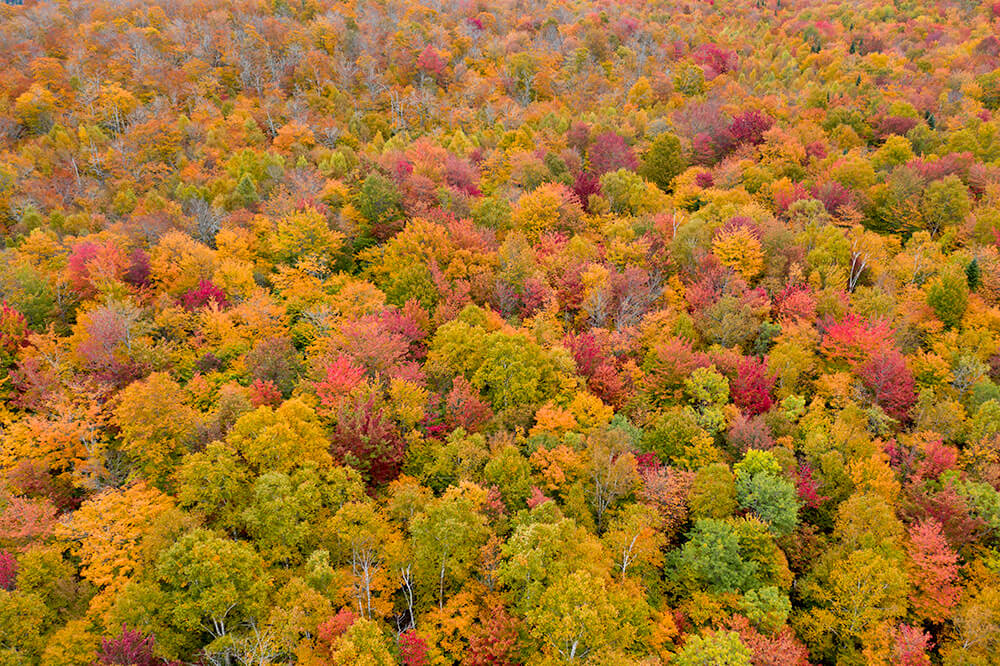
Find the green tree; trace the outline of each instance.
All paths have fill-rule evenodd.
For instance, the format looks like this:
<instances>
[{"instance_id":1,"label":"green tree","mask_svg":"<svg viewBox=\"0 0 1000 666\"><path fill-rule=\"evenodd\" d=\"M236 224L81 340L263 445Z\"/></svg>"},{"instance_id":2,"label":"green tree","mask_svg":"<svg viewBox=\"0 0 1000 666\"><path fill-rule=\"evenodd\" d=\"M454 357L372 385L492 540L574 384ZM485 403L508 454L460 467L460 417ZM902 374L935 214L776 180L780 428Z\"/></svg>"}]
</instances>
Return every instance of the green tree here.
<instances>
[{"instance_id":1,"label":"green tree","mask_svg":"<svg viewBox=\"0 0 1000 666\"><path fill-rule=\"evenodd\" d=\"M606 647L628 649L636 639L637 627L632 622L635 612L629 605L645 605L628 598L625 593L608 585L606 581L584 570L580 570L559 577L541 595L537 604L527 611L526 616L532 636L544 646L544 650L566 663L579 663Z\"/></svg>"},{"instance_id":2,"label":"green tree","mask_svg":"<svg viewBox=\"0 0 1000 666\"><path fill-rule=\"evenodd\" d=\"M771 452L751 450L747 452L743 460L734 467L736 479L736 496L740 507L751 512L767 523L772 531L777 535L788 535L794 530L798 522L798 511L800 506L795 485L789 480L781 476L781 468Z\"/></svg>"},{"instance_id":3,"label":"green tree","mask_svg":"<svg viewBox=\"0 0 1000 666\"><path fill-rule=\"evenodd\" d=\"M969 295L969 288L966 276L958 271L951 269L946 269L932 282L927 292L927 302L934 311L937 317L949 328L953 328L959 325L967 307Z\"/></svg>"},{"instance_id":4,"label":"green tree","mask_svg":"<svg viewBox=\"0 0 1000 666\"><path fill-rule=\"evenodd\" d=\"M687 166L679 138L673 134L664 132L656 137L643 157L639 173L646 179L658 186L662 191L669 192L672 188L672 182L674 178L685 170Z\"/></svg>"},{"instance_id":5,"label":"green tree","mask_svg":"<svg viewBox=\"0 0 1000 666\"><path fill-rule=\"evenodd\" d=\"M269 561L287 564L295 564L302 561L315 539L315 526L322 507L322 495L318 476L312 468L295 472L292 477L282 472L268 472L253 482L248 505L242 512L242 517L248 533Z\"/></svg>"},{"instance_id":6,"label":"green tree","mask_svg":"<svg viewBox=\"0 0 1000 666\"><path fill-rule=\"evenodd\" d=\"M677 666L750 666L752 654L749 648L743 644L737 632L722 631L690 636L671 663Z\"/></svg>"},{"instance_id":7,"label":"green tree","mask_svg":"<svg viewBox=\"0 0 1000 666\"><path fill-rule=\"evenodd\" d=\"M721 520L708 518L697 520L689 535L689 539L675 556L677 568L676 574L681 582L696 590L704 589L714 593L723 593L751 589L757 579L758 564L743 557L738 535L729 523Z\"/></svg>"},{"instance_id":8,"label":"green tree","mask_svg":"<svg viewBox=\"0 0 1000 666\"><path fill-rule=\"evenodd\" d=\"M378 224L397 219L401 214L401 197L393 182L379 173L371 173L365 178L355 199L355 204L359 212L372 224Z\"/></svg>"},{"instance_id":9,"label":"green tree","mask_svg":"<svg viewBox=\"0 0 1000 666\"><path fill-rule=\"evenodd\" d=\"M516 406L543 403L554 395L558 385L555 365L548 354L526 334L497 331L487 336L483 363L472 376L472 384L487 394L495 409L505 409Z\"/></svg>"},{"instance_id":10,"label":"green tree","mask_svg":"<svg viewBox=\"0 0 1000 666\"><path fill-rule=\"evenodd\" d=\"M0 663L16 666L28 666L36 662L39 651L45 647L45 632L53 618L50 611L38 595L26 592L0 589L0 625L3 629L0 633Z\"/></svg>"},{"instance_id":11,"label":"green tree","mask_svg":"<svg viewBox=\"0 0 1000 666\"><path fill-rule=\"evenodd\" d=\"M971 202L967 188L957 175L949 175L928 185L924 193L921 209L925 227L931 234L935 235L964 221L971 208Z\"/></svg>"},{"instance_id":12,"label":"green tree","mask_svg":"<svg viewBox=\"0 0 1000 666\"><path fill-rule=\"evenodd\" d=\"M477 512L475 504L461 488L451 487L442 497L435 501L422 513L413 518L411 525L411 536L415 562L424 582L437 593L439 608L443 608L446 584L450 582L461 582L466 577L487 534L485 518Z\"/></svg>"},{"instance_id":13,"label":"green tree","mask_svg":"<svg viewBox=\"0 0 1000 666\"><path fill-rule=\"evenodd\" d=\"M171 622L179 631L196 634L207 631L216 639L223 638L241 623L261 617L272 581L263 560L251 546L199 528L184 535L172 546L161 553L156 562L155 575L168 604Z\"/></svg>"},{"instance_id":14,"label":"green tree","mask_svg":"<svg viewBox=\"0 0 1000 666\"><path fill-rule=\"evenodd\" d=\"M596 577L604 579L609 577L613 565L608 551L594 535L570 518L564 518L550 501L533 510L528 522L517 525L501 549L504 560L499 569L498 578L510 592L512 602L525 612L535 604L544 590L552 585L553 580L578 570L586 570Z\"/></svg>"},{"instance_id":15,"label":"green tree","mask_svg":"<svg viewBox=\"0 0 1000 666\"><path fill-rule=\"evenodd\" d=\"M733 514L737 507L735 483L735 477L726 464L721 462L711 464L701 468L695 474L689 499L691 513L694 518L725 518Z\"/></svg>"}]
</instances>

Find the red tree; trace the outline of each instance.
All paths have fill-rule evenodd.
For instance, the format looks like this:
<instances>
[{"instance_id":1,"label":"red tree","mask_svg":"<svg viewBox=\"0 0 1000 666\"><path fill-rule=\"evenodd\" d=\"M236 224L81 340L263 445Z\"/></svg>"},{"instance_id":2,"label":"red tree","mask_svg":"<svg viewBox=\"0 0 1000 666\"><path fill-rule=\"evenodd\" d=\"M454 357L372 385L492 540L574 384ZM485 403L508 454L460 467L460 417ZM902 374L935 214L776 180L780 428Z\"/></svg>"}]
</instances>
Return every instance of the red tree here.
<instances>
[{"instance_id":1,"label":"red tree","mask_svg":"<svg viewBox=\"0 0 1000 666\"><path fill-rule=\"evenodd\" d=\"M257 379L251 385L249 390L250 396L250 402L255 408L265 405L272 406L276 406L280 404L282 399L282 394L273 381Z\"/></svg>"},{"instance_id":2,"label":"red tree","mask_svg":"<svg viewBox=\"0 0 1000 666\"><path fill-rule=\"evenodd\" d=\"M624 138L615 132L606 132L597 136L590 147L589 156L591 170L598 176L623 168L634 171L638 166L638 162L631 147L626 143Z\"/></svg>"},{"instance_id":3,"label":"red tree","mask_svg":"<svg viewBox=\"0 0 1000 666\"><path fill-rule=\"evenodd\" d=\"M804 462L799 465L796 475L796 487L798 496L806 507L814 508L818 508L830 497L818 494L819 484L813 477L811 468L809 464Z\"/></svg>"},{"instance_id":4,"label":"red tree","mask_svg":"<svg viewBox=\"0 0 1000 666\"><path fill-rule=\"evenodd\" d=\"M98 656L97 663L103 665L130 666L157 666L168 663L154 655L155 643L155 637L151 635L147 636L137 630L131 630L123 624L121 633L117 638L103 638Z\"/></svg>"},{"instance_id":5,"label":"red tree","mask_svg":"<svg viewBox=\"0 0 1000 666\"><path fill-rule=\"evenodd\" d=\"M865 363L874 357L885 354L894 347L893 333L888 323L882 320L868 321L854 314L849 314L839 321L828 326L821 345L821 351L831 360L844 362L853 369Z\"/></svg>"},{"instance_id":6,"label":"red tree","mask_svg":"<svg viewBox=\"0 0 1000 666\"><path fill-rule=\"evenodd\" d=\"M920 628L900 623L893 632L892 636L893 650L893 658L892 663L898 666L930 666L931 661L927 653L931 646L931 636Z\"/></svg>"},{"instance_id":7,"label":"red tree","mask_svg":"<svg viewBox=\"0 0 1000 666\"><path fill-rule=\"evenodd\" d=\"M469 432L475 432L493 418L493 412L487 403L482 400L477 390L462 376L457 376L453 382L452 390L447 394L445 405L446 425L451 429L460 427Z\"/></svg>"},{"instance_id":8,"label":"red tree","mask_svg":"<svg viewBox=\"0 0 1000 666\"><path fill-rule=\"evenodd\" d=\"M910 542L907 551L913 564L915 589L910 598L916 611L921 615L935 622L942 622L947 619L951 608L955 606L961 593L961 588L958 582L958 556L950 547L942 532L941 525L932 518L913 525L909 529Z\"/></svg>"},{"instance_id":9,"label":"red tree","mask_svg":"<svg viewBox=\"0 0 1000 666\"><path fill-rule=\"evenodd\" d=\"M222 309L228 305L228 298L224 290L217 286L209 280L201 279L198 286L189 290L181 296L181 301L185 308L189 310L197 310L213 302Z\"/></svg>"},{"instance_id":10,"label":"red tree","mask_svg":"<svg viewBox=\"0 0 1000 666\"><path fill-rule=\"evenodd\" d=\"M858 374L865 388L871 393L873 402L883 409L890 416L899 420L905 419L911 406L915 401L914 381L902 354L894 350L884 354L874 356L861 367Z\"/></svg>"},{"instance_id":11,"label":"red tree","mask_svg":"<svg viewBox=\"0 0 1000 666\"><path fill-rule=\"evenodd\" d=\"M16 558L10 553L5 550L0 550L0 589L10 591L14 589L16 582L17 571L18 567Z\"/></svg>"},{"instance_id":12,"label":"red tree","mask_svg":"<svg viewBox=\"0 0 1000 666\"><path fill-rule=\"evenodd\" d=\"M317 640L329 650L332 645L357 619L357 615L349 608L343 608L338 613L321 623L317 628Z\"/></svg>"},{"instance_id":13,"label":"red tree","mask_svg":"<svg viewBox=\"0 0 1000 666\"><path fill-rule=\"evenodd\" d=\"M425 666L428 662L427 654L428 652L426 641L422 638L413 630L408 630L399 636L398 643L403 666Z\"/></svg>"},{"instance_id":14,"label":"red tree","mask_svg":"<svg viewBox=\"0 0 1000 666\"><path fill-rule=\"evenodd\" d=\"M356 366L348 356L341 354L326 366L324 379L314 384L321 404L326 407L335 408L339 406L343 399L353 389L360 384L365 375L364 369Z\"/></svg>"},{"instance_id":15,"label":"red tree","mask_svg":"<svg viewBox=\"0 0 1000 666\"><path fill-rule=\"evenodd\" d=\"M737 368L737 374L731 385L731 393L734 403L750 415L756 415L761 414L769 410L774 403L770 393L774 384L775 376L768 373L764 362L758 358L748 357L741 361Z\"/></svg>"},{"instance_id":16,"label":"red tree","mask_svg":"<svg viewBox=\"0 0 1000 666\"><path fill-rule=\"evenodd\" d=\"M729 628L738 633L741 640L752 652L750 663L754 666L808 666L808 650L798 639L790 627L784 626L776 633L769 635L763 634L753 627L747 618L737 614L728 621Z\"/></svg>"},{"instance_id":17,"label":"red tree","mask_svg":"<svg viewBox=\"0 0 1000 666\"><path fill-rule=\"evenodd\" d=\"M501 607L492 610L487 620L479 625L470 637L466 665L471 666L517 666L523 662L520 655L518 620Z\"/></svg>"},{"instance_id":18,"label":"red tree","mask_svg":"<svg viewBox=\"0 0 1000 666\"><path fill-rule=\"evenodd\" d=\"M406 447L397 427L386 414L384 409L376 404L373 396L365 402L344 402L337 413L337 421L331 437L331 452L334 457L359 471L371 486L380 486L398 477L406 451Z\"/></svg>"},{"instance_id":19,"label":"red tree","mask_svg":"<svg viewBox=\"0 0 1000 666\"><path fill-rule=\"evenodd\" d=\"M22 314L5 302L0 302L0 368L12 363L19 349L26 344L28 331L26 319Z\"/></svg>"},{"instance_id":20,"label":"red tree","mask_svg":"<svg viewBox=\"0 0 1000 666\"><path fill-rule=\"evenodd\" d=\"M737 144L744 144L757 145L763 142L765 133L773 126L773 119L765 113L751 109L733 118L729 130Z\"/></svg>"}]
</instances>

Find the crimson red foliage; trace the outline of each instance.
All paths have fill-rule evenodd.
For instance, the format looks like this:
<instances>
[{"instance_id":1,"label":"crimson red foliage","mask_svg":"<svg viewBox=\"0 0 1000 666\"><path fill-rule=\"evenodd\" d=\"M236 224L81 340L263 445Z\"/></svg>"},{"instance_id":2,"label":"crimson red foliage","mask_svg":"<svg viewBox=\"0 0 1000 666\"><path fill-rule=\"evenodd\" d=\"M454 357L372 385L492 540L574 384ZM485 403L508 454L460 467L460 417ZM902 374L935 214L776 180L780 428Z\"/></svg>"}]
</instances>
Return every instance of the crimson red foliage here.
<instances>
[{"instance_id":1,"label":"crimson red foliage","mask_svg":"<svg viewBox=\"0 0 1000 666\"><path fill-rule=\"evenodd\" d=\"M807 508L819 508L830 497L819 494L819 483L813 478L811 466L807 463L803 462L798 467L795 480L797 493L799 498Z\"/></svg>"},{"instance_id":2,"label":"crimson red foliage","mask_svg":"<svg viewBox=\"0 0 1000 666\"><path fill-rule=\"evenodd\" d=\"M10 591L15 588L18 566L16 558L10 553L5 550L0 550L0 589Z\"/></svg>"},{"instance_id":3,"label":"crimson red foliage","mask_svg":"<svg viewBox=\"0 0 1000 666\"><path fill-rule=\"evenodd\" d=\"M337 411L336 422L331 438L331 452L335 458L359 471L371 486L380 486L396 478L399 474L406 451L405 443L396 425L382 407L377 405L373 396L366 401L345 401Z\"/></svg>"},{"instance_id":4,"label":"crimson red foliage","mask_svg":"<svg viewBox=\"0 0 1000 666\"><path fill-rule=\"evenodd\" d=\"M350 608L342 608L339 612L320 624L317 628L317 637L320 643L324 645L328 648L355 622L357 616Z\"/></svg>"},{"instance_id":5,"label":"crimson red foliage","mask_svg":"<svg viewBox=\"0 0 1000 666\"><path fill-rule=\"evenodd\" d=\"M770 116L755 109L750 109L733 118L728 129L738 144L744 144L757 145L763 142L765 133L772 127L774 121Z\"/></svg>"},{"instance_id":6,"label":"crimson red foliage","mask_svg":"<svg viewBox=\"0 0 1000 666\"><path fill-rule=\"evenodd\" d=\"M408 630L400 635L398 639L398 643L403 666L425 666L428 662L428 649L426 641L413 630Z\"/></svg>"},{"instance_id":7,"label":"crimson red foliage","mask_svg":"<svg viewBox=\"0 0 1000 666\"><path fill-rule=\"evenodd\" d=\"M614 132L605 132L595 138L589 150L589 160L591 169L597 176L623 168L635 171L638 166L638 161L631 147L627 144L622 136Z\"/></svg>"},{"instance_id":8,"label":"crimson red foliage","mask_svg":"<svg viewBox=\"0 0 1000 666\"><path fill-rule=\"evenodd\" d=\"M257 379L250 385L250 402L255 408L266 405L269 406L276 406L280 404L282 400L282 394L273 381Z\"/></svg>"},{"instance_id":9,"label":"crimson red foliage","mask_svg":"<svg viewBox=\"0 0 1000 666\"><path fill-rule=\"evenodd\" d=\"M858 374L864 386L872 395L873 402L883 409L888 415L898 420L904 420L916 399L913 376L906 364L905 359L898 351L893 350L887 353L874 356L860 368Z\"/></svg>"},{"instance_id":10,"label":"crimson red foliage","mask_svg":"<svg viewBox=\"0 0 1000 666\"><path fill-rule=\"evenodd\" d=\"M103 665L130 666L157 666L168 663L154 655L155 643L155 637L151 635L146 635L138 630L131 630L123 623L121 633L117 638L103 638L101 644L97 663Z\"/></svg>"},{"instance_id":11,"label":"crimson red foliage","mask_svg":"<svg viewBox=\"0 0 1000 666\"><path fill-rule=\"evenodd\" d=\"M189 310L197 310L213 302L220 308L224 308L228 306L228 298L224 290L217 286L209 280L202 279L197 286L184 293L181 297L181 301L185 308Z\"/></svg>"},{"instance_id":12,"label":"crimson red foliage","mask_svg":"<svg viewBox=\"0 0 1000 666\"><path fill-rule=\"evenodd\" d=\"M447 395L445 404L446 422L449 428L461 427L468 432L475 432L493 418L493 411L487 403L482 400L478 392L468 381L464 376L457 376L453 382L452 389Z\"/></svg>"},{"instance_id":13,"label":"crimson red foliage","mask_svg":"<svg viewBox=\"0 0 1000 666\"><path fill-rule=\"evenodd\" d=\"M601 191L600 182L597 176L588 171L581 171L576 177L572 189L579 200L584 210L589 212L589 199L591 195L599 195Z\"/></svg>"},{"instance_id":14,"label":"crimson red foliage","mask_svg":"<svg viewBox=\"0 0 1000 666\"><path fill-rule=\"evenodd\" d=\"M711 79L719 75L735 70L738 64L738 56L733 52L722 48L714 44L707 43L699 46L692 55L695 62L703 67L707 79Z\"/></svg>"},{"instance_id":15,"label":"crimson red foliage","mask_svg":"<svg viewBox=\"0 0 1000 666\"><path fill-rule=\"evenodd\" d=\"M734 403L748 414L753 415L761 414L769 410L773 404L771 393L774 386L775 378L773 374L768 373L766 365L762 360L752 357L747 357L738 365L736 377L731 383L730 390Z\"/></svg>"}]
</instances>

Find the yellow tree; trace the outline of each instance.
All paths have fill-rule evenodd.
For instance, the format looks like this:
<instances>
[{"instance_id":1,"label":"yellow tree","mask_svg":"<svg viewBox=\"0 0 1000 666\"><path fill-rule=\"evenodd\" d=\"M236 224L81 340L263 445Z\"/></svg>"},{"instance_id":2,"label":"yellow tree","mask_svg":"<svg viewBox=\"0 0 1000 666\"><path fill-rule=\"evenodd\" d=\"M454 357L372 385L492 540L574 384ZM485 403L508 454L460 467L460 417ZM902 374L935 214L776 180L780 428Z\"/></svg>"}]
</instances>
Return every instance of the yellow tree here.
<instances>
[{"instance_id":1,"label":"yellow tree","mask_svg":"<svg viewBox=\"0 0 1000 666\"><path fill-rule=\"evenodd\" d=\"M186 404L187 396L182 387L167 374L162 372L152 374L144 380L134 382L121 392L118 406L114 413L113 421L120 431L123 451L131 458L137 469L149 479L162 482L172 473L174 464L196 433L200 418L197 412Z\"/></svg>"}]
</instances>

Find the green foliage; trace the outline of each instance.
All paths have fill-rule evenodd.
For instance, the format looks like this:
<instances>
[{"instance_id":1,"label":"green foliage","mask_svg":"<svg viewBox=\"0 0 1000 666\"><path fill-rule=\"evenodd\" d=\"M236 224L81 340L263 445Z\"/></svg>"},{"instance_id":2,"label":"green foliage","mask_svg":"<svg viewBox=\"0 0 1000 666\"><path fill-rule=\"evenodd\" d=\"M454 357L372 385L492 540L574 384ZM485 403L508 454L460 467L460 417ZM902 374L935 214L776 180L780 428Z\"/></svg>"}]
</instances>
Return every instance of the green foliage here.
<instances>
[{"instance_id":1,"label":"green foliage","mask_svg":"<svg viewBox=\"0 0 1000 666\"><path fill-rule=\"evenodd\" d=\"M969 286L966 277L957 271L946 268L930 285L927 291L927 302L934 311L935 315L949 328L953 328L959 325L967 307L969 296Z\"/></svg>"},{"instance_id":2,"label":"green foliage","mask_svg":"<svg viewBox=\"0 0 1000 666\"><path fill-rule=\"evenodd\" d=\"M655 138L645 154L643 155L640 173L643 177L656 185L665 192L671 191L673 179L685 170L687 166L679 138L671 133L662 133Z\"/></svg>"},{"instance_id":3,"label":"green foliage","mask_svg":"<svg viewBox=\"0 0 1000 666\"><path fill-rule=\"evenodd\" d=\"M748 666L752 663L751 659L752 653L742 642L736 632L715 632L702 635L693 635L685 644L672 663L681 666Z\"/></svg>"}]
</instances>

